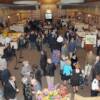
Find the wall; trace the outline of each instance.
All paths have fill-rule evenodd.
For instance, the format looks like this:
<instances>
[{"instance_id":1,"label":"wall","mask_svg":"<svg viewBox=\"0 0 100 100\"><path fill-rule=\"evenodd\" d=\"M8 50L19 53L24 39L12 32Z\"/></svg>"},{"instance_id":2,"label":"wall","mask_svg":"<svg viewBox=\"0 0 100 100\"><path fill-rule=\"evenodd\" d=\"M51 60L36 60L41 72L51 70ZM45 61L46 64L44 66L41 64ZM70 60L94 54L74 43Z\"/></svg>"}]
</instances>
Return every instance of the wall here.
<instances>
[{"instance_id":1,"label":"wall","mask_svg":"<svg viewBox=\"0 0 100 100\"><path fill-rule=\"evenodd\" d=\"M99 26L100 24L100 15L99 10L100 12L100 7L96 6L95 8L88 8L90 7L86 8L72 9L65 9L57 8L57 6L53 4L49 5L45 5L45 4L41 6L40 9L32 10L16 10L8 9L4 8L0 9L0 21L8 21L10 25L11 24L12 24L24 19L27 19L29 17L33 17L35 19L41 19L39 20L43 19L42 20L44 19L44 15L47 9L50 9L52 11L54 19L56 19L61 16L63 15L70 16L74 17L76 12L83 12L87 14L90 14L94 16L94 20L95 19L97 20L93 22L97 22ZM10 16L10 18L7 17Z\"/></svg>"}]
</instances>

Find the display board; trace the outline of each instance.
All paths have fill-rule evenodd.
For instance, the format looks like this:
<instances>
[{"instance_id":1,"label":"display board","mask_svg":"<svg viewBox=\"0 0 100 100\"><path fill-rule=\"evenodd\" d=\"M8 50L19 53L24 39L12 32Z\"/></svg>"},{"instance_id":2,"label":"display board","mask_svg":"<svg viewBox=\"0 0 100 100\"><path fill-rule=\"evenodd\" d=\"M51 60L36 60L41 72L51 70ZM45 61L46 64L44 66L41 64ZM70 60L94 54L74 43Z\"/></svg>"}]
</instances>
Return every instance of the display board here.
<instances>
[{"instance_id":1,"label":"display board","mask_svg":"<svg viewBox=\"0 0 100 100\"><path fill-rule=\"evenodd\" d=\"M46 13L45 15L45 19L48 19L46 20L51 19L52 19L53 15L52 17L52 13Z\"/></svg>"},{"instance_id":2,"label":"display board","mask_svg":"<svg viewBox=\"0 0 100 100\"><path fill-rule=\"evenodd\" d=\"M89 44L96 45L96 35L86 35L85 42L85 44Z\"/></svg>"}]
</instances>

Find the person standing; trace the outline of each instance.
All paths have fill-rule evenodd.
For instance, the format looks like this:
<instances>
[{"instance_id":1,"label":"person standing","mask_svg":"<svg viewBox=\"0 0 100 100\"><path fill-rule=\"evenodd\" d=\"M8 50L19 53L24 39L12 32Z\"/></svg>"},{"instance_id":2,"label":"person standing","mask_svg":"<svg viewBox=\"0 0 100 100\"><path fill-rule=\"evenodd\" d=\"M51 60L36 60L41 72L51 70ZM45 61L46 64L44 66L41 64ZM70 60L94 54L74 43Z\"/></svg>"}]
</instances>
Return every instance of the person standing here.
<instances>
[{"instance_id":1,"label":"person standing","mask_svg":"<svg viewBox=\"0 0 100 100\"><path fill-rule=\"evenodd\" d=\"M71 84L73 88L73 92L75 93L78 92L80 83L80 80L81 82L80 77L81 71L79 66L78 63L76 63L75 68L73 71L73 73L71 79Z\"/></svg>"},{"instance_id":2,"label":"person standing","mask_svg":"<svg viewBox=\"0 0 100 100\"><path fill-rule=\"evenodd\" d=\"M30 79L31 78L25 77L22 78L23 90L24 100L32 100L32 89Z\"/></svg>"},{"instance_id":3,"label":"person standing","mask_svg":"<svg viewBox=\"0 0 100 100\"><path fill-rule=\"evenodd\" d=\"M60 58L61 54L60 50L54 49L52 53L52 58L51 56L52 60L52 63L55 64L55 65L57 68L60 62Z\"/></svg>"},{"instance_id":4,"label":"person standing","mask_svg":"<svg viewBox=\"0 0 100 100\"><path fill-rule=\"evenodd\" d=\"M30 76L32 71L32 67L30 65L28 61L23 61L23 66L21 70L21 75L24 76Z\"/></svg>"},{"instance_id":5,"label":"person standing","mask_svg":"<svg viewBox=\"0 0 100 100\"><path fill-rule=\"evenodd\" d=\"M43 40L41 35L39 33L36 39L36 46L38 51L41 51L42 50L42 46Z\"/></svg>"},{"instance_id":6,"label":"person standing","mask_svg":"<svg viewBox=\"0 0 100 100\"><path fill-rule=\"evenodd\" d=\"M56 49L61 51L61 50L63 43L64 40L62 36L59 35L57 38L57 43L56 47L58 47Z\"/></svg>"},{"instance_id":7,"label":"person standing","mask_svg":"<svg viewBox=\"0 0 100 100\"><path fill-rule=\"evenodd\" d=\"M61 55L68 56L68 50L67 45L68 44L64 43L61 49Z\"/></svg>"},{"instance_id":8,"label":"person standing","mask_svg":"<svg viewBox=\"0 0 100 100\"><path fill-rule=\"evenodd\" d=\"M32 49L34 49L36 44L36 37L37 37L34 31L32 31L29 36L29 40L31 48Z\"/></svg>"},{"instance_id":9,"label":"person standing","mask_svg":"<svg viewBox=\"0 0 100 100\"><path fill-rule=\"evenodd\" d=\"M63 55L62 54L60 61L60 69L61 81L63 77L63 68L65 64L65 62L68 57L66 57Z\"/></svg>"},{"instance_id":10,"label":"person standing","mask_svg":"<svg viewBox=\"0 0 100 100\"><path fill-rule=\"evenodd\" d=\"M34 78L38 81L42 88L42 78L43 72L40 66L39 65L35 65L34 68L35 68L34 71Z\"/></svg>"},{"instance_id":11,"label":"person standing","mask_svg":"<svg viewBox=\"0 0 100 100\"><path fill-rule=\"evenodd\" d=\"M43 75L47 74L46 73L46 69L47 61L47 52L44 50L42 50L41 53L40 62L40 66L43 71Z\"/></svg>"},{"instance_id":12,"label":"person standing","mask_svg":"<svg viewBox=\"0 0 100 100\"><path fill-rule=\"evenodd\" d=\"M91 96L93 97L97 96L100 91L99 83L100 79L100 76L98 75L95 76L97 77L93 79L91 86Z\"/></svg>"},{"instance_id":13,"label":"person standing","mask_svg":"<svg viewBox=\"0 0 100 100\"><path fill-rule=\"evenodd\" d=\"M100 74L100 57L98 56L96 56L96 59L94 65L92 69L92 78L93 80L96 76L96 74Z\"/></svg>"},{"instance_id":14,"label":"person standing","mask_svg":"<svg viewBox=\"0 0 100 100\"><path fill-rule=\"evenodd\" d=\"M1 56L3 55L0 55L0 79L2 83L3 86L5 82L9 79L10 73L8 69L7 68L7 63L6 59Z\"/></svg>"},{"instance_id":15,"label":"person standing","mask_svg":"<svg viewBox=\"0 0 100 100\"><path fill-rule=\"evenodd\" d=\"M72 74L72 70L71 61L68 59L67 59L63 68L63 77L62 79L64 82L65 85L69 79L70 79Z\"/></svg>"},{"instance_id":16,"label":"person standing","mask_svg":"<svg viewBox=\"0 0 100 100\"><path fill-rule=\"evenodd\" d=\"M90 81L91 83L91 77L90 79L92 68L92 66L88 64L87 65L86 63L84 72L85 78L85 84L88 85L89 85Z\"/></svg>"},{"instance_id":17,"label":"person standing","mask_svg":"<svg viewBox=\"0 0 100 100\"><path fill-rule=\"evenodd\" d=\"M74 39L75 38L72 38L68 45L68 51L71 59L73 53L77 52L76 51L76 43Z\"/></svg>"},{"instance_id":18,"label":"person standing","mask_svg":"<svg viewBox=\"0 0 100 100\"><path fill-rule=\"evenodd\" d=\"M54 86L54 81L55 69L55 65L53 64L51 59L49 58L48 57L47 62L46 73L46 77L49 90L50 88L51 90Z\"/></svg>"},{"instance_id":19,"label":"person standing","mask_svg":"<svg viewBox=\"0 0 100 100\"><path fill-rule=\"evenodd\" d=\"M8 79L8 83L7 81L6 84L4 86L4 96L6 100L17 100L16 96L17 94L18 91L19 93L19 88L18 90L15 82L16 80L15 76L11 76L9 80Z\"/></svg>"},{"instance_id":20,"label":"person standing","mask_svg":"<svg viewBox=\"0 0 100 100\"><path fill-rule=\"evenodd\" d=\"M78 58L76 54L74 53L73 52L71 59L71 64L73 71L75 69L75 65L74 64L78 62Z\"/></svg>"}]
</instances>

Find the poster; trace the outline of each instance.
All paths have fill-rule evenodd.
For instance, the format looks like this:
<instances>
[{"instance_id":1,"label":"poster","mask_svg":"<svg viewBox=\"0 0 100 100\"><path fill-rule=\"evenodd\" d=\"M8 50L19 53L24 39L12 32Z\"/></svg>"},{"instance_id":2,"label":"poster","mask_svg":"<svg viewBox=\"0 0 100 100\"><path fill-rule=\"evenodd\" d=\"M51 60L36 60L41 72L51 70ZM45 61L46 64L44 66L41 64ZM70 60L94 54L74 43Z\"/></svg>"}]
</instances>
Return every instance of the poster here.
<instances>
[{"instance_id":1,"label":"poster","mask_svg":"<svg viewBox=\"0 0 100 100\"><path fill-rule=\"evenodd\" d=\"M85 42L85 44L89 44L96 45L96 35L86 35Z\"/></svg>"}]
</instances>

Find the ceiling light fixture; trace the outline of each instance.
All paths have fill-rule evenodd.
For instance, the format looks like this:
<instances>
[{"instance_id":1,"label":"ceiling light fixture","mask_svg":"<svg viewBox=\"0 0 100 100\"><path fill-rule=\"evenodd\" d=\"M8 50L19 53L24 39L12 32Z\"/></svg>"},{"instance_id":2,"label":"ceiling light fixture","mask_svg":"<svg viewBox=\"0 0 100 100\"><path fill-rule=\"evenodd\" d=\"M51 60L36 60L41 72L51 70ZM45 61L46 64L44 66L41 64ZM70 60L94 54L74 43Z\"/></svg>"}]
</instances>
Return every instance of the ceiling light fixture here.
<instances>
[{"instance_id":1,"label":"ceiling light fixture","mask_svg":"<svg viewBox=\"0 0 100 100\"><path fill-rule=\"evenodd\" d=\"M14 4L21 5L39 5L39 2L35 0L36 1L30 0L16 0L12 3Z\"/></svg>"},{"instance_id":2,"label":"ceiling light fixture","mask_svg":"<svg viewBox=\"0 0 100 100\"><path fill-rule=\"evenodd\" d=\"M62 0L58 3L61 4L74 4L78 3L82 3L86 0Z\"/></svg>"},{"instance_id":3,"label":"ceiling light fixture","mask_svg":"<svg viewBox=\"0 0 100 100\"><path fill-rule=\"evenodd\" d=\"M77 3L83 3L85 1L83 0L61 0L62 3L68 3L66 4Z\"/></svg>"}]
</instances>

